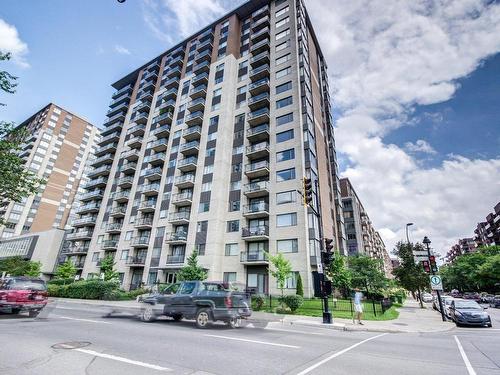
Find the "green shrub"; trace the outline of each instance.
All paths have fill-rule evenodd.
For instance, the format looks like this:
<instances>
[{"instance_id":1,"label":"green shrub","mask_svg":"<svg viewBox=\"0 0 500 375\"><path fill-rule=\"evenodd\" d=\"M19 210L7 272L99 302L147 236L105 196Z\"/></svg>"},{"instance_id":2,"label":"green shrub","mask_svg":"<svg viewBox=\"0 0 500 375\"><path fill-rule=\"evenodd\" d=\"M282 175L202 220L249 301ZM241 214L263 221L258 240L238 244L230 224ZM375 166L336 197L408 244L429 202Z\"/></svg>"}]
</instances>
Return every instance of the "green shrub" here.
<instances>
[{"instance_id":1,"label":"green shrub","mask_svg":"<svg viewBox=\"0 0 500 375\"><path fill-rule=\"evenodd\" d=\"M255 311L260 311L263 306L265 302L264 297L261 295L256 295L252 297L252 303L254 307L253 307Z\"/></svg>"},{"instance_id":2,"label":"green shrub","mask_svg":"<svg viewBox=\"0 0 500 375\"><path fill-rule=\"evenodd\" d=\"M302 279L300 273L299 273L297 277L296 290L296 294L303 297L304 293L303 288L303 284Z\"/></svg>"},{"instance_id":3,"label":"green shrub","mask_svg":"<svg viewBox=\"0 0 500 375\"><path fill-rule=\"evenodd\" d=\"M304 300L302 296L298 295L287 295L282 298L283 303L293 312L294 312L302 305Z\"/></svg>"},{"instance_id":4,"label":"green shrub","mask_svg":"<svg viewBox=\"0 0 500 375\"><path fill-rule=\"evenodd\" d=\"M57 285L55 286L64 285L70 284L76 281L72 278L66 278L64 279L56 279L50 280L48 281L48 285Z\"/></svg>"},{"instance_id":5,"label":"green shrub","mask_svg":"<svg viewBox=\"0 0 500 375\"><path fill-rule=\"evenodd\" d=\"M113 299L118 297L119 284L111 281L93 280L82 280L84 281L79 281L66 285L58 285L50 284L48 290L49 296L82 299Z\"/></svg>"}]
</instances>

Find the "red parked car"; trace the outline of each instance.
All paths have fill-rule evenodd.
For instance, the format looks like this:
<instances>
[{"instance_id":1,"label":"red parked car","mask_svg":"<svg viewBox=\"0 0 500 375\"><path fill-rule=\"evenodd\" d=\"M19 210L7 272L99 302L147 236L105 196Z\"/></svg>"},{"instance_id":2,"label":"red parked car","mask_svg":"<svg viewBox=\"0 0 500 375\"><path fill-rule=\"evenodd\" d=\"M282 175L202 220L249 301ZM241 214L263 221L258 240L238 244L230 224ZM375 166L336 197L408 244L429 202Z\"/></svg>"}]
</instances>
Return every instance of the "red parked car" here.
<instances>
[{"instance_id":1,"label":"red parked car","mask_svg":"<svg viewBox=\"0 0 500 375\"><path fill-rule=\"evenodd\" d=\"M28 312L30 317L36 317L45 306L48 300L48 296L46 283L42 280L37 278L23 277L9 277L0 282L0 311L15 314L26 311Z\"/></svg>"}]
</instances>

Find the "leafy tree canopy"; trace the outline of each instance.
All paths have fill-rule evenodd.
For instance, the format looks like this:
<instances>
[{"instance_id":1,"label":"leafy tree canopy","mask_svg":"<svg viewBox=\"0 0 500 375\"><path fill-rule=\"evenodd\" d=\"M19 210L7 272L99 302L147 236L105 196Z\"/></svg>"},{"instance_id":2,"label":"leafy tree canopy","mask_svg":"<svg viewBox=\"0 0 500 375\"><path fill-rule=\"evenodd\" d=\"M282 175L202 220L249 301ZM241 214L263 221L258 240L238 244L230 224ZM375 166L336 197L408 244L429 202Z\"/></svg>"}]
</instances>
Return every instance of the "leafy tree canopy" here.
<instances>
[{"instance_id":1,"label":"leafy tree canopy","mask_svg":"<svg viewBox=\"0 0 500 375\"><path fill-rule=\"evenodd\" d=\"M207 271L198 264L198 254L195 249L187 259L187 265L180 269L177 275L177 279L180 281L198 280L201 281L205 280L208 276Z\"/></svg>"},{"instance_id":2,"label":"leafy tree canopy","mask_svg":"<svg viewBox=\"0 0 500 375\"><path fill-rule=\"evenodd\" d=\"M56 279L69 279L74 278L77 272L77 270L75 266L72 261L68 259L67 261L57 267L55 275Z\"/></svg>"}]
</instances>

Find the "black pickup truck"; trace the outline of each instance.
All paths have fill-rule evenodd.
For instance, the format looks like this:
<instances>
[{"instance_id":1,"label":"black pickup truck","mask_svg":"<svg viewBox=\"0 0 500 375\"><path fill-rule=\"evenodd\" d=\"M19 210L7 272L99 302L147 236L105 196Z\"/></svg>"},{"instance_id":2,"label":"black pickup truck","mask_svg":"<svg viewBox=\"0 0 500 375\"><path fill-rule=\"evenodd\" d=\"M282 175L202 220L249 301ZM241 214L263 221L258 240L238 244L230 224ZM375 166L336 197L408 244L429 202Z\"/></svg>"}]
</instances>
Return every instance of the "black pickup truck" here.
<instances>
[{"instance_id":1,"label":"black pickup truck","mask_svg":"<svg viewBox=\"0 0 500 375\"><path fill-rule=\"evenodd\" d=\"M145 322L152 322L159 316L167 316L172 318L177 321L183 318L190 319L195 319L197 328L206 328L210 322L217 321L223 321L231 327L236 328L241 327L241 320L249 317L252 313L251 308L250 296L248 293L236 291L228 283L220 282L184 281L180 283L173 284L160 292L151 294L143 299L144 306L141 313L141 320Z\"/></svg>"}]
</instances>

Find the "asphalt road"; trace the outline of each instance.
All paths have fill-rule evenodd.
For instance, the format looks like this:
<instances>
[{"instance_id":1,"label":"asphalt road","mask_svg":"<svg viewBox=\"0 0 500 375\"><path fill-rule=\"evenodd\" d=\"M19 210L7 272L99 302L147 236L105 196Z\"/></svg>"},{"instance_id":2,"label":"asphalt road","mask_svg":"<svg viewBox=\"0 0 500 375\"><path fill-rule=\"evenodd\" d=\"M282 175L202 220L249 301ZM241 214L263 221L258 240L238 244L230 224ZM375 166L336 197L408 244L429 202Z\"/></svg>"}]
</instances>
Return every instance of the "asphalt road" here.
<instances>
[{"instance_id":1,"label":"asphalt road","mask_svg":"<svg viewBox=\"0 0 500 375\"><path fill-rule=\"evenodd\" d=\"M218 325L205 330L196 329L192 322L185 321L177 323L166 319L152 323L143 323L132 317L104 318L105 309L60 302L44 319L30 319L25 316L0 315L0 374L11 375L34 374L38 375L69 374L157 374L161 373L184 374L422 374L500 374L500 309L488 309L493 318L493 328L457 328L445 333L411 334L392 334L361 332L347 332L308 326L283 326L276 322L260 327L251 326L234 330Z\"/></svg>"}]
</instances>

